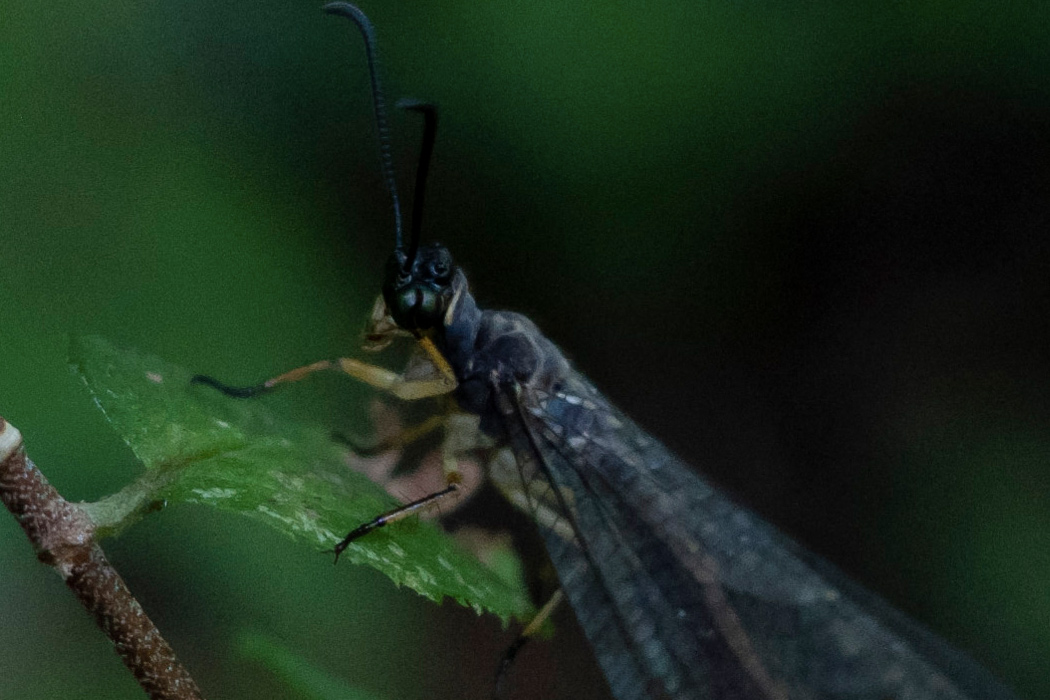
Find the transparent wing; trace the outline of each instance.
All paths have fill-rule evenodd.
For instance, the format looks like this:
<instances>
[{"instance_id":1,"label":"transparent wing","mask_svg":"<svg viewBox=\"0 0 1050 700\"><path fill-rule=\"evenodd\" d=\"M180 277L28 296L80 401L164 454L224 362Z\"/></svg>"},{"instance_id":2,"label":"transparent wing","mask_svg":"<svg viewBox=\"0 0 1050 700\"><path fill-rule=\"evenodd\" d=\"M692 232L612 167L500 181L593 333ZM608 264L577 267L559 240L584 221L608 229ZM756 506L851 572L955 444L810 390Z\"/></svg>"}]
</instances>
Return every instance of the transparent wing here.
<instances>
[{"instance_id":1,"label":"transparent wing","mask_svg":"<svg viewBox=\"0 0 1050 700\"><path fill-rule=\"evenodd\" d=\"M500 416L518 463L523 489L535 510L558 513L557 521L538 522L565 591L617 698L626 700L658 698L724 700L1016 700L1015 696L977 665L745 509L733 504L611 405L582 376L573 375L550 394L522 386L497 388Z\"/></svg>"}]
</instances>

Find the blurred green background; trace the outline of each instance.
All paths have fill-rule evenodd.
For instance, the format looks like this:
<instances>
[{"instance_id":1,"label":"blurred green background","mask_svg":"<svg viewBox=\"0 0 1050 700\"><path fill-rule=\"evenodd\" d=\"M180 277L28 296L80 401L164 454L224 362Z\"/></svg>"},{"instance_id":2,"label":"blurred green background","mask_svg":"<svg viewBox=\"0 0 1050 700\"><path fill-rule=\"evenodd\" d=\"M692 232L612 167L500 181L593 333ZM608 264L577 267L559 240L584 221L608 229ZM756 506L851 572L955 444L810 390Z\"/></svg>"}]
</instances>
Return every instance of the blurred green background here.
<instances>
[{"instance_id":1,"label":"blurred green background","mask_svg":"<svg viewBox=\"0 0 1050 700\"><path fill-rule=\"evenodd\" d=\"M1050 696L1050 46L1050 5L1033 3L695 2L437 2L364 4L378 28L388 94L430 98L443 109L424 229L459 255L482 305L524 310L628 413L739 498L977 658L1029 700ZM324 16L316 2L85 2L61 5L5 0L0 15L0 413L22 430L31 455L68 499L94 499L122 487L139 469L65 365L68 334L90 332L234 382L249 383L306 362L353 352L392 243L389 208L379 180L363 50L346 22ZM483 698L510 632L463 609L430 605L366 570L339 566L251 522L201 508L179 507L155 515L104 547L211 698L300 697L234 649L246 630L279 638L321 668L386 698ZM0 516L0 698L136 698L142 695L98 631L52 572L37 563L13 520ZM579 634L564 614L557 639L525 650L515 671L512 698L606 698ZM357 421L369 394L335 376L265 400L292 418L343 428ZM403 184L409 184L420 130L413 119L394 117L395 155Z\"/></svg>"}]
</instances>

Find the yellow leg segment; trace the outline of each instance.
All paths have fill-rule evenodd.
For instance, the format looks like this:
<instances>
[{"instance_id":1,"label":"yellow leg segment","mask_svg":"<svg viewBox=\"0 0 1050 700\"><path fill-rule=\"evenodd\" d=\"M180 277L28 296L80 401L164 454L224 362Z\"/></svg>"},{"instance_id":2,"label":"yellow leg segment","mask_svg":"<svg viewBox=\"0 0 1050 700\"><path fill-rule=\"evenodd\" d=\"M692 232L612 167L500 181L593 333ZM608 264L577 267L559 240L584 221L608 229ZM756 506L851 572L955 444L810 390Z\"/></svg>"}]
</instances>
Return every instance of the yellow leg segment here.
<instances>
[{"instance_id":1,"label":"yellow leg segment","mask_svg":"<svg viewBox=\"0 0 1050 700\"><path fill-rule=\"evenodd\" d=\"M247 398L271 391L281 384L296 382L315 372L332 370L344 373L366 384L403 400L409 401L449 394L457 388L457 381L451 367L438 350L428 338L421 338L419 342L418 352L426 358L428 367L423 376L408 379L405 375L351 358L341 358L334 360L323 360L294 369L267 380L259 385L247 387L234 387L226 385L210 377L199 375L192 378L191 382L206 384L230 396L238 398Z\"/></svg>"},{"instance_id":2,"label":"yellow leg segment","mask_svg":"<svg viewBox=\"0 0 1050 700\"><path fill-rule=\"evenodd\" d=\"M435 378L406 380L403 375L381 367L367 364L352 358L339 358L337 367L332 367L375 388L393 395L403 400L415 400L443 395L453 392L458 384L451 373L447 375L441 374ZM298 370L293 370L290 375Z\"/></svg>"}]
</instances>

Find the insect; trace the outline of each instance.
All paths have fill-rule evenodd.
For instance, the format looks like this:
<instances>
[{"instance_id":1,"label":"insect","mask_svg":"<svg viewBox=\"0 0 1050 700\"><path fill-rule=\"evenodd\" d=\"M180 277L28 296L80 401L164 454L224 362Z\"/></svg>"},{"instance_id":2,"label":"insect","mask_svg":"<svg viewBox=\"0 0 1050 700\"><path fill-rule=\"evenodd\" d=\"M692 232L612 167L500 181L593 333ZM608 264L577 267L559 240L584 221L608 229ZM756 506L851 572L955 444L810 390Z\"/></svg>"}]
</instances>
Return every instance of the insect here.
<instances>
[{"instance_id":1,"label":"insect","mask_svg":"<svg viewBox=\"0 0 1050 700\"><path fill-rule=\"evenodd\" d=\"M232 387L202 375L194 378L237 398L256 395L322 370L340 371L405 401L449 396L447 413L429 423L444 430L442 449L446 487L358 527L336 546L336 554L371 531L453 496L460 489L459 456L484 449L490 477L511 503L533 516L569 601L604 672L613 695L622 700L1010 700L1016 697L975 663L707 484L698 474L640 428L593 387L529 319L517 313L479 309L464 274L443 245L420 243L419 213L436 123L434 109L414 102L407 107L423 112L426 128L414 199L411 235L405 242L390 158L386 112L376 69L374 30L365 15L353 5L337 1L324 9L352 19L365 37L384 177L395 208L396 240L383 287L367 325L365 351L380 351L401 338L415 342L415 353L402 374L351 358L322 361L287 372L254 387Z\"/></svg>"}]
</instances>

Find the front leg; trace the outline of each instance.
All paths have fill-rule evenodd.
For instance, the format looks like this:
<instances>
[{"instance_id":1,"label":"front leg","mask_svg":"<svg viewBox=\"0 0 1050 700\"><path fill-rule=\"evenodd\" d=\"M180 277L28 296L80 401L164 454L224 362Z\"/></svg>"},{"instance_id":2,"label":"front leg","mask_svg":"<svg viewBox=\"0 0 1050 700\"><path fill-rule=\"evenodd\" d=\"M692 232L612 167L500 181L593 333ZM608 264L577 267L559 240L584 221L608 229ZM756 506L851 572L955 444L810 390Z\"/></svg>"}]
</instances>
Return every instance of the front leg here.
<instances>
[{"instance_id":1,"label":"front leg","mask_svg":"<svg viewBox=\"0 0 1050 700\"><path fill-rule=\"evenodd\" d=\"M192 378L191 382L210 386L229 396L236 398L249 398L271 392L282 384L296 382L315 372L328 370L341 372L402 400L415 400L449 394L455 390L458 384L451 368L429 338L421 338L418 342L418 353L426 363L409 363L414 369L412 378L375 365L368 364L352 358L340 358L333 360L324 360L294 369L253 386L241 387L229 386L209 376L197 375Z\"/></svg>"}]
</instances>

